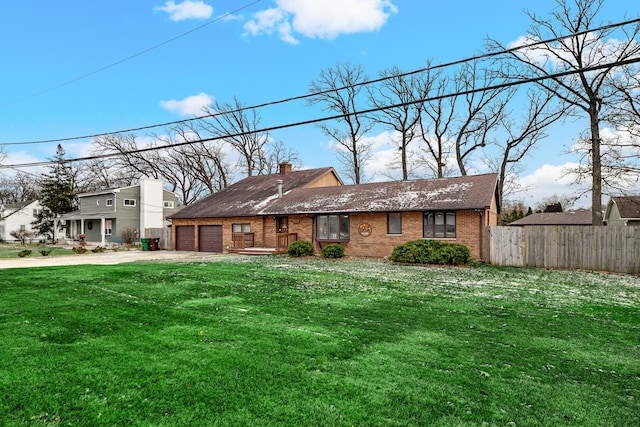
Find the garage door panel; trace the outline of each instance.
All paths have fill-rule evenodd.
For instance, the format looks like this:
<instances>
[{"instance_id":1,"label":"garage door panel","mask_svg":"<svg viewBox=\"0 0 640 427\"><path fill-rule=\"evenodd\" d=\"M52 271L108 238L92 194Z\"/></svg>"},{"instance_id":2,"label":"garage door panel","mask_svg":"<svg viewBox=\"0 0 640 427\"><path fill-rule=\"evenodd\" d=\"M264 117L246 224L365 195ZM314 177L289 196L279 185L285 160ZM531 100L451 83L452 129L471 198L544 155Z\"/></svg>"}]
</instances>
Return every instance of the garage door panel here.
<instances>
[{"instance_id":1,"label":"garage door panel","mask_svg":"<svg viewBox=\"0 0 640 427\"><path fill-rule=\"evenodd\" d=\"M210 252L223 253L223 234L221 225L205 225L199 227L199 252Z\"/></svg>"},{"instance_id":2,"label":"garage door panel","mask_svg":"<svg viewBox=\"0 0 640 427\"><path fill-rule=\"evenodd\" d=\"M181 251L195 251L195 226L176 226L176 250Z\"/></svg>"}]
</instances>

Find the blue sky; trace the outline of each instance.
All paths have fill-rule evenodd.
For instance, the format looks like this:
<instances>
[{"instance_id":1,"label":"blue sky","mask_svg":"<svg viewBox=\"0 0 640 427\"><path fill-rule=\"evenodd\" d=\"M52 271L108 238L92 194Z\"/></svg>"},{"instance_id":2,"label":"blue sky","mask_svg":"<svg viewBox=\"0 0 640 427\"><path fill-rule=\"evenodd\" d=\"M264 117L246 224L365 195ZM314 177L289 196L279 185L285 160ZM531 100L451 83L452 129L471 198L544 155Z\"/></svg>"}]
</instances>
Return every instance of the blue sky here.
<instances>
[{"instance_id":1,"label":"blue sky","mask_svg":"<svg viewBox=\"0 0 640 427\"><path fill-rule=\"evenodd\" d=\"M395 65L406 71L424 67L428 58L437 64L476 55L487 36L507 44L525 34L530 22L524 12L525 8L544 16L556 3L552 0L463 0L444 2L429 0L271 0L204 1L118 0L103 2L72 0L23 0L4 3L0 17L2 79L0 83L0 143L62 138L117 131L187 118L198 113L201 105L215 99L225 103L235 96L250 106L303 94L322 69L347 61L363 66L370 78ZM528 159L521 181L533 189L516 197L531 205L545 197L573 192L569 178L560 177L563 165L577 161L572 156L560 154L571 146L586 123L582 121L555 127ZM329 148L330 140L312 125L272 133L272 137L297 150L305 167L339 166L335 155ZM261 111L265 127L318 117L321 113L300 102ZM6 165L43 160L53 155L56 143L32 145L5 145ZM640 15L640 4L626 0L607 0L601 17L602 21L617 21ZM379 179L390 151L382 142L368 172L373 179ZM89 139L62 143L70 157L87 155ZM382 140L386 134L378 133L370 136ZM225 14L243 8L229 17Z\"/></svg>"}]
</instances>

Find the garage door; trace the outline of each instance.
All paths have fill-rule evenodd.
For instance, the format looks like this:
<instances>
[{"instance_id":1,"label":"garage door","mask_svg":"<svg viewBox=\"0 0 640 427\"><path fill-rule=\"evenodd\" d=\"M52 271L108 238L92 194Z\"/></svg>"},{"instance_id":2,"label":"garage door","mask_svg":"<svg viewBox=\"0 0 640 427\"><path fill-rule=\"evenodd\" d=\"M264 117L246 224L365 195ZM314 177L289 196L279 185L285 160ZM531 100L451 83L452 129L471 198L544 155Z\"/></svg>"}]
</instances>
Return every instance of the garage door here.
<instances>
[{"instance_id":1,"label":"garage door","mask_svg":"<svg viewBox=\"0 0 640 427\"><path fill-rule=\"evenodd\" d=\"M177 226L175 231L176 235L176 250L181 251L195 251L195 235L194 226Z\"/></svg>"},{"instance_id":2,"label":"garage door","mask_svg":"<svg viewBox=\"0 0 640 427\"><path fill-rule=\"evenodd\" d=\"M199 226L199 248L200 252L215 252L219 253L223 252L223 242L222 225L207 225L205 226Z\"/></svg>"}]
</instances>

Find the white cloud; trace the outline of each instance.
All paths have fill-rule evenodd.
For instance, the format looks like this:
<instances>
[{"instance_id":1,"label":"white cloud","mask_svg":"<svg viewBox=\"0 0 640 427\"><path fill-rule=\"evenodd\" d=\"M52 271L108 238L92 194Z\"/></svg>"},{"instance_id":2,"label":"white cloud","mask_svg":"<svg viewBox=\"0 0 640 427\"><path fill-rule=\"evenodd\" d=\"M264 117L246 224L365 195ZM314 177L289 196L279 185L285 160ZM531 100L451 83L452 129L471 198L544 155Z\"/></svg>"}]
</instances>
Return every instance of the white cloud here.
<instances>
[{"instance_id":1,"label":"white cloud","mask_svg":"<svg viewBox=\"0 0 640 427\"><path fill-rule=\"evenodd\" d=\"M574 170L578 167L577 163L569 162L561 165L553 165L545 164L530 174L520 177L519 182L522 188L526 188L524 194L526 197L524 201L525 205L534 207L542 201L550 198L553 196L569 199L577 198L573 208L589 208L591 203L590 198L589 183L576 184L576 175L569 171ZM520 198L516 196L511 199L517 199Z\"/></svg>"},{"instance_id":2,"label":"white cloud","mask_svg":"<svg viewBox=\"0 0 640 427\"><path fill-rule=\"evenodd\" d=\"M182 100L174 100L160 101L160 106L167 111L178 114L182 116L199 116L203 114L203 107L210 105L213 102L214 98L205 93L199 93L199 94L187 97Z\"/></svg>"},{"instance_id":3,"label":"white cloud","mask_svg":"<svg viewBox=\"0 0 640 427\"><path fill-rule=\"evenodd\" d=\"M298 41L294 34L296 33L308 38L333 39L342 34L348 34L377 31L385 25L390 15L397 12L396 6L389 0L276 0L277 7L268 9L255 13L252 19L243 26L249 35L271 34L277 33L284 42L297 45Z\"/></svg>"},{"instance_id":4,"label":"white cloud","mask_svg":"<svg viewBox=\"0 0 640 427\"><path fill-rule=\"evenodd\" d=\"M170 15L170 19L174 21L179 21L191 19L207 19L211 17L213 13L213 7L204 3L203 1L193 1L187 0L178 4L173 1L167 1L164 6L156 7L156 10L167 12Z\"/></svg>"}]
</instances>

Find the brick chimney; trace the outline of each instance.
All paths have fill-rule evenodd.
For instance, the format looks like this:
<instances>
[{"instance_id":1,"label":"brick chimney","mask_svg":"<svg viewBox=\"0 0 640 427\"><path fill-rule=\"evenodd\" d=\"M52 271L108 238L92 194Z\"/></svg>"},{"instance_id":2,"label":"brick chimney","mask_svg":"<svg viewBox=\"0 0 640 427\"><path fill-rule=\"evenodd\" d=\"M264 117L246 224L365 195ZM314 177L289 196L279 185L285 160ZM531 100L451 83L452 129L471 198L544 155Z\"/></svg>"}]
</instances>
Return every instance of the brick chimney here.
<instances>
[{"instance_id":1,"label":"brick chimney","mask_svg":"<svg viewBox=\"0 0 640 427\"><path fill-rule=\"evenodd\" d=\"M292 171L292 166L289 162L285 161L279 164L279 173L283 175L284 174L286 174Z\"/></svg>"}]
</instances>

